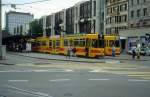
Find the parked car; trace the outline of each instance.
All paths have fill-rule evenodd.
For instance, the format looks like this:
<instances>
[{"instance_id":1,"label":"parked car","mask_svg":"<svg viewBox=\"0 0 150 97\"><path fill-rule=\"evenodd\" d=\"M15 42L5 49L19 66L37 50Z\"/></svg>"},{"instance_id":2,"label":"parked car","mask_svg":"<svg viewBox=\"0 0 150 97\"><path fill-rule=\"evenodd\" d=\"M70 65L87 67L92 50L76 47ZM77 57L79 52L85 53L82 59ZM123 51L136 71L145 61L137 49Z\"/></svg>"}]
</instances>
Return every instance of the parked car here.
<instances>
[{"instance_id":1,"label":"parked car","mask_svg":"<svg viewBox=\"0 0 150 97\"><path fill-rule=\"evenodd\" d=\"M144 56L148 54L150 54L150 50L146 50L146 48L142 47L141 46L140 53L140 54ZM136 47L132 47L131 50L128 50L127 53L132 55L132 50L135 49L136 55L138 53L138 49Z\"/></svg>"},{"instance_id":2,"label":"parked car","mask_svg":"<svg viewBox=\"0 0 150 97\"><path fill-rule=\"evenodd\" d=\"M132 47L131 48L131 49L127 51L127 53L132 55L132 51L135 49L136 52L136 47L134 46Z\"/></svg>"},{"instance_id":3,"label":"parked car","mask_svg":"<svg viewBox=\"0 0 150 97\"><path fill-rule=\"evenodd\" d=\"M149 56L150 56L150 48L146 47L146 55Z\"/></svg>"},{"instance_id":4,"label":"parked car","mask_svg":"<svg viewBox=\"0 0 150 97\"><path fill-rule=\"evenodd\" d=\"M146 55L146 48L142 47L141 46L140 54L144 56ZM136 52L137 54L137 51Z\"/></svg>"}]
</instances>

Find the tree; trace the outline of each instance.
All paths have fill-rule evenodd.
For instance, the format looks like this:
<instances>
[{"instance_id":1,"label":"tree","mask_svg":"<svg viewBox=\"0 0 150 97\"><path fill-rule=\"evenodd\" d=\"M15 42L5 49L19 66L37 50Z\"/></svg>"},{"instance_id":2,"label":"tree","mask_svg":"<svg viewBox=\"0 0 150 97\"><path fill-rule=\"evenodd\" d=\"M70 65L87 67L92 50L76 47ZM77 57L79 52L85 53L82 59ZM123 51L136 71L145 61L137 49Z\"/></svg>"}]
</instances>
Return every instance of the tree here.
<instances>
[{"instance_id":1,"label":"tree","mask_svg":"<svg viewBox=\"0 0 150 97\"><path fill-rule=\"evenodd\" d=\"M38 20L35 20L31 22L30 25L30 34L33 36L41 36L43 33L42 26L39 24Z\"/></svg>"}]
</instances>

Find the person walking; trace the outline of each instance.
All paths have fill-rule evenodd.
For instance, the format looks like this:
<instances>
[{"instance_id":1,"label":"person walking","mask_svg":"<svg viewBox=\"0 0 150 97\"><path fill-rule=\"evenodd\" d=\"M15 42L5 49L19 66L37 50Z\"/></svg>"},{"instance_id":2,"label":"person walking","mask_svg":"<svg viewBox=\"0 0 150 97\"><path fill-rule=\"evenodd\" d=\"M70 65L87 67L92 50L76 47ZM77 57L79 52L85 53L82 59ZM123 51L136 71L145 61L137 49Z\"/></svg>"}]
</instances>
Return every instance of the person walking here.
<instances>
[{"instance_id":1,"label":"person walking","mask_svg":"<svg viewBox=\"0 0 150 97\"><path fill-rule=\"evenodd\" d=\"M132 59L135 59L136 54L136 50L135 52L136 48L132 48Z\"/></svg>"},{"instance_id":2,"label":"person walking","mask_svg":"<svg viewBox=\"0 0 150 97\"><path fill-rule=\"evenodd\" d=\"M74 58L76 55L76 49L75 47L72 49L73 55Z\"/></svg>"},{"instance_id":3,"label":"person walking","mask_svg":"<svg viewBox=\"0 0 150 97\"><path fill-rule=\"evenodd\" d=\"M67 54L66 59L68 57L70 60L71 52L71 47L69 45L67 49Z\"/></svg>"},{"instance_id":4,"label":"person walking","mask_svg":"<svg viewBox=\"0 0 150 97\"><path fill-rule=\"evenodd\" d=\"M140 58L141 46L139 43L137 46L137 59L141 59Z\"/></svg>"},{"instance_id":5,"label":"person walking","mask_svg":"<svg viewBox=\"0 0 150 97\"><path fill-rule=\"evenodd\" d=\"M115 57L116 56L115 53L115 48L116 50L114 43L112 46L112 56Z\"/></svg>"}]
</instances>

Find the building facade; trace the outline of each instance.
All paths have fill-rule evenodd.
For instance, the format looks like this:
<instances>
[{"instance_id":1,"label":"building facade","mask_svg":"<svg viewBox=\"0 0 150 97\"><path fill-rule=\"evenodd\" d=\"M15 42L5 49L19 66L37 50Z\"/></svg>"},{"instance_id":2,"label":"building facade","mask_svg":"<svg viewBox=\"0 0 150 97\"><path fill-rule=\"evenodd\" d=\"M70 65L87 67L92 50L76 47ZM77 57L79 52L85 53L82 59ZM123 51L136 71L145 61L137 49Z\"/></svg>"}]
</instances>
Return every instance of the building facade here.
<instances>
[{"instance_id":1,"label":"building facade","mask_svg":"<svg viewBox=\"0 0 150 97\"><path fill-rule=\"evenodd\" d=\"M129 17L129 24L130 28L139 28L146 27L150 27L150 1L148 0L129 0L129 13L128 11Z\"/></svg>"},{"instance_id":2,"label":"building facade","mask_svg":"<svg viewBox=\"0 0 150 97\"><path fill-rule=\"evenodd\" d=\"M129 5L128 14L128 20L129 28L127 30L123 31L120 32L120 35L123 39L122 40L126 41L126 50L130 50L133 48L131 47L136 47L139 42L142 46L142 44L149 45L146 43L150 43L150 41L147 41L145 37L146 37L146 34L150 34L150 1L148 0L129 0L128 5Z\"/></svg>"},{"instance_id":3,"label":"building facade","mask_svg":"<svg viewBox=\"0 0 150 97\"><path fill-rule=\"evenodd\" d=\"M21 25L29 24L31 21L33 21L34 18L34 16L29 13L14 12L14 11L10 11L10 12L6 13L6 29L8 33L9 33L10 35L16 35L17 33L14 33L15 31L16 30L16 32L18 31L19 34L19 30L17 30L17 29L19 29L19 26L21 26ZM14 28L18 27L17 29L14 30Z\"/></svg>"},{"instance_id":4,"label":"building facade","mask_svg":"<svg viewBox=\"0 0 150 97\"><path fill-rule=\"evenodd\" d=\"M105 12L105 30L106 34L119 34L119 31L126 30L128 27L128 0L104 0L106 1Z\"/></svg>"},{"instance_id":5,"label":"building facade","mask_svg":"<svg viewBox=\"0 0 150 97\"><path fill-rule=\"evenodd\" d=\"M89 1L83 1L76 4L75 3L74 9L75 15L74 20L75 18L74 23L74 33L99 33L103 34L104 32L104 12L105 0L91 0Z\"/></svg>"},{"instance_id":6,"label":"building facade","mask_svg":"<svg viewBox=\"0 0 150 97\"><path fill-rule=\"evenodd\" d=\"M39 20L39 22L43 29L43 36L49 36L69 34L80 34L97 33L104 34L104 29L105 5L105 0L90 0L86 1L82 1L77 3L73 6L69 8L61 10L61 11L54 13L50 15L41 17Z\"/></svg>"}]
</instances>

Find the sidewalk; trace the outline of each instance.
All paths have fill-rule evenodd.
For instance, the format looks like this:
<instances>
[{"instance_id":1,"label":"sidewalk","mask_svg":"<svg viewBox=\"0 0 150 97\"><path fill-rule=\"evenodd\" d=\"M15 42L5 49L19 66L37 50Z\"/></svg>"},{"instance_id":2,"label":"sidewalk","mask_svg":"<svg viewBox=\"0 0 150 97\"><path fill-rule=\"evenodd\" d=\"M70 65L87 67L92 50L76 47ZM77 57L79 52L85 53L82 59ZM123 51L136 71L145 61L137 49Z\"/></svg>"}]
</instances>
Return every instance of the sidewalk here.
<instances>
[{"instance_id":1,"label":"sidewalk","mask_svg":"<svg viewBox=\"0 0 150 97\"><path fill-rule=\"evenodd\" d=\"M71 58L61 55L53 55L49 54L37 53L31 53L33 52L29 53L21 53L9 52L9 54L21 56L33 58L46 60L50 60L63 61L67 61L78 62L93 63L105 63L106 59L103 58L99 59L85 58L73 57L69 57Z\"/></svg>"},{"instance_id":2,"label":"sidewalk","mask_svg":"<svg viewBox=\"0 0 150 97\"><path fill-rule=\"evenodd\" d=\"M121 61L119 62L126 61L150 61L150 56L141 56L141 59L137 60L139 59L135 59L133 60L131 55L126 54L122 54L118 56L114 57L108 56L106 56L103 58L96 59L92 58L86 58L72 57L69 59L68 57L61 55L53 55L49 54L35 53L30 52L32 53L22 53L8 52L11 54L22 56L34 58L46 60L51 60L66 61L80 62L95 63L106 63L108 61Z\"/></svg>"},{"instance_id":3,"label":"sidewalk","mask_svg":"<svg viewBox=\"0 0 150 97\"><path fill-rule=\"evenodd\" d=\"M132 59L132 55L124 54L122 54L116 57L106 56L105 57L106 59L110 59L123 60L134 61L132 60L140 61L150 61L150 56L141 56L140 59L135 59L137 58L133 59Z\"/></svg>"},{"instance_id":4,"label":"sidewalk","mask_svg":"<svg viewBox=\"0 0 150 97\"><path fill-rule=\"evenodd\" d=\"M71 57L69 60L68 56L66 59L66 56L60 55L43 54L41 53L25 53L11 52L7 52L6 60L0 60L0 65L13 65L23 63L33 63L35 62L31 59L33 58L38 59L42 59L44 62L44 60L48 61L52 60L56 61L54 60L59 61L63 61L68 62L66 61L76 62L91 63L117 63L115 64L120 63L125 63L127 61L136 62L140 61L142 62L146 61L150 61L150 56L141 56L141 59L138 60L136 59L133 60L131 55L124 54L120 54L122 55L116 57L106 56L103 58L96 59L92 58L87 58ZM19 57L20 55L20 59L16 59ZM28 58L31 58L29 61Z\"/></svg>"}]
</instances>

